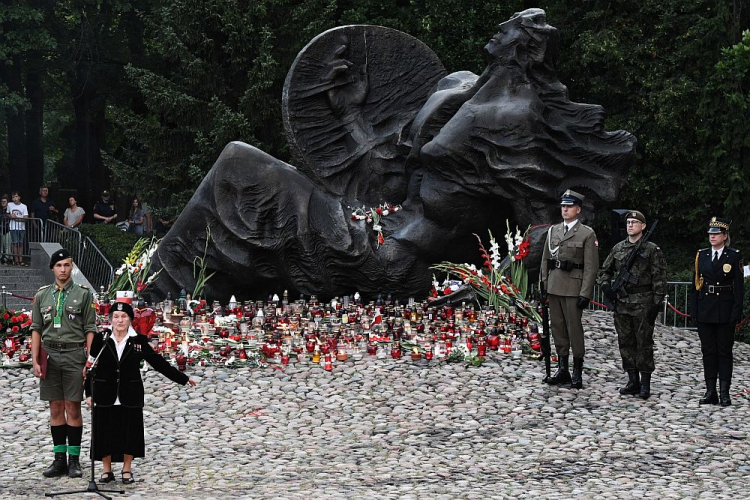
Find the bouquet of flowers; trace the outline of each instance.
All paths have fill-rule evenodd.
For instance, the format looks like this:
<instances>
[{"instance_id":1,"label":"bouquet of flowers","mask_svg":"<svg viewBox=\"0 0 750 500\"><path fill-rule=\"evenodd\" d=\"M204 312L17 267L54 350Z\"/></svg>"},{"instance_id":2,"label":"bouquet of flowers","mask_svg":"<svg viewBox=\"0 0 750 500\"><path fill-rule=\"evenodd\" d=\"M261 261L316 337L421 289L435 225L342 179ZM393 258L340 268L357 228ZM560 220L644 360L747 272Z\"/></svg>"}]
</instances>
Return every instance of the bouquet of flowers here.
<instances>
[{"instance_id":1,"label":"bouquet of flowers","mask_svg":"<svg viewBox=\"0 0 750 500\"><path fill-rule=\"evenodd\" d=\"M353 210L351 217L352 221L364 221L368 224L372 224L373 231L377 232L377 247L379 248L385 241L380 222L382 217L385 217L402 209L401 205L393 205L389 203L385 203L374 208L366 209L364 206Z\"/></svg>"},{"instance_id":2,"label":"bouquet of flowers","mask_svg":"<svg viewBox=\"0 0 750 500\"><path fill-rule=\"evenodd\" d=\"M22 311L15 311L11 309L0 309L0 340L4 340L8 337L13 337L18 338L30 336L30 327L32 323L30 312Z\"/></svg>"},{"instance_id":3,"label":"bouquet of flowers","mask_svg":"<svg viewBox=\"0 0 750 500\"><path fill-rule=\"evenodd\" d=\"M136 242L122 265L115 272L115 277L108 290L108 295L110 299L115 300L117 291L132 291L136 298L153 283L159 275L160 271L149 275L151 266L152 258L157 249L160 239L152 238L141 238Z\"/></svg>"},{"instance_id":4,"label":"bouquet of flowers","mask_svg":"<svg viewBox=\"0 0 750 500\"><path fill-rule=\"evenodd\" d=\"M528 275L522 260L529 252L529 243L528 230L523 236L517 228L514 237L509 228L505 238L509 252L507 259L503 259L500 254L499 244L489 231L490 250L487 251L480 237L475 234L479 244L480 254L483 260L483 265L480 270L473 264L457 264L449 262L445 262L432 266L432 269L445 272L449 275L457 276L464 284L472 287L477 294L493 308L508 307L513 303L516 307L518 313L534 321L542 321L536 310L525 298L528 287Z\"/></svg>"}]
</instances>

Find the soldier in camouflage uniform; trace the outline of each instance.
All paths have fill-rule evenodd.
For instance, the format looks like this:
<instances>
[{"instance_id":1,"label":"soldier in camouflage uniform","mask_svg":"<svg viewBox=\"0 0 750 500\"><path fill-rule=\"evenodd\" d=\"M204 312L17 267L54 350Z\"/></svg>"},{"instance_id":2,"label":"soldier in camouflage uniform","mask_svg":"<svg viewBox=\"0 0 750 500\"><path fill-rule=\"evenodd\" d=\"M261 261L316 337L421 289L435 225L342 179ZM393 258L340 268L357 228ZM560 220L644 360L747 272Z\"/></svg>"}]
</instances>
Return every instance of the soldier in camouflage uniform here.
<instances>
[{"instance_id":1,"label":"soldier in camouflage uniform","mask_svg":"<svg viewBox=\"0 0 750 500\"><path fill-rule=\"evenodd\" d=\"M640 240L646 227L646 218L641 212L633 210L626 213L628 239L616 244L602 266L597 281L603 292L616 306L614 319L623 366L629 377L628 383L619 390L620 394L640 395L644 400L650 396L651 373L655 370L653 351L653 334L655 321L666 291L666 264L664 256L659 247L651 241L646 242L641 248L629 272L638 279L638 284L626 285L627 297L621 298L611 289L611 282L620 271L623 264Z\"/></svg>"}]
</instances>

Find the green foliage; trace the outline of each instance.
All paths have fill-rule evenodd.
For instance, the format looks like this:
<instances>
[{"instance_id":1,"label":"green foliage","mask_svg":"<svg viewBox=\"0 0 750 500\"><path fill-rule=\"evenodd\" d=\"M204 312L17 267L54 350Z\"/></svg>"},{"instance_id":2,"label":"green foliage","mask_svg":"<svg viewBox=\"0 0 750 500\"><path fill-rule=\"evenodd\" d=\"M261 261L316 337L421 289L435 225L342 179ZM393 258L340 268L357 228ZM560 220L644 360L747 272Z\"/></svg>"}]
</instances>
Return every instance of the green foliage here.
<instances>
[{"instance_id":1,"label":"green foliage","mask_svg":"<svg viewBox=\"0 0 750 500\"><path fill-rule=\"evenodd\" d=\"M750 343L750 319L736 332L735 338L741 342ZM750 279L746 278L744 281L744 297L743 314L747 317L750 313Z\"/></svg>"},{"instance_id":2,"label":"green foliage","mask_svg":"<svg viewBox=\"0 0 750 500\"><path fill-rule=\"evenodd\" d=\"M90 237L114 268L120 267L139 238L137 235L125 232L110 224L81 224L80 231L82 235Z\"/></svg>"}]
</instances>

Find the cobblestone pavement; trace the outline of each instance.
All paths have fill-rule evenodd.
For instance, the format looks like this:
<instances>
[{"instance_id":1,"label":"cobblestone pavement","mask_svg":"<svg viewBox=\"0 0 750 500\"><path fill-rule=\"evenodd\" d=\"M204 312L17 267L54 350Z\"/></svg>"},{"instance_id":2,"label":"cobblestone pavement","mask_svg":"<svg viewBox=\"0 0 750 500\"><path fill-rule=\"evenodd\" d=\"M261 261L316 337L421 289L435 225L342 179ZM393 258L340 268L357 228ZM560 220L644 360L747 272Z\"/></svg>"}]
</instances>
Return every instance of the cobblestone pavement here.
<instances>
[{"instance_id":1,"label":"cobblestone pavement","mask_svg":"<svg viewBox=\"0 0 750 500\"><path fill-rule=\"evenodd\" d=\"M598 312L584 315L588 351L582 391L542 385L543 364L530 359L491 358L480 368L423 361L366 359L339 363L331 374L311 365L291 366L284 372L268 369L206 369L190 373L202 379L196 388L187 389L173 384L154 371L146 372L147 457L134 461L135 485L124 485L118 481L107 486L122 487L129 498L280 498L436 499L695 498L747 498L750 490L750 406L747 399L734 395L732 407L698 406L703 390L699 345L696 333L663 327L657 328L657 367L649 401L616 394L624 379L610 314ZM38 400L37 382L27 369L0 369L1 427L5 445L0 463L0 498L41 498L47 492L86 488L90 471L85 470L84 479L44 479L41 473L52 459L47 407ZM734 394L748 386L750 345L736 344ZM83 451L87 455L89 416L86 412ZM69 498L99 498L90 493Z\"/></svg>"}]
</instances>

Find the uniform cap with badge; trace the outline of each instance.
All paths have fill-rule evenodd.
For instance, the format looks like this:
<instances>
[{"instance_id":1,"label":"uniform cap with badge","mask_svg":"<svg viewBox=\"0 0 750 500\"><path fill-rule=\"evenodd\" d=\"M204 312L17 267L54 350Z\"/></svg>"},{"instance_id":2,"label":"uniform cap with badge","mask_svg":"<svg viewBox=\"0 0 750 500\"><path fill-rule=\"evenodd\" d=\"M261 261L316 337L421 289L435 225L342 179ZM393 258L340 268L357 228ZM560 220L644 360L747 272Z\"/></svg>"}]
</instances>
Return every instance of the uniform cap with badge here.
<instances>
[{"instance_id":1,"label":"uniform cap with badge","mask_svg":"<svg viewBox=\"0 0 750 500\"><path fill-rule=\"evenodd\" d=\"M572 190L568 189L562 194L560 205L567 206L575 205L582 206L585 196Z\"/></svg>"},{"instance_id":2,"label":"uniform cap with badge","mask_svg":"<svg viewBox=\"0 0 750 500\"><path fill-rule=\"evenodd\" d=\"M709 223L708 233L711 234L721 233L725 233L729 232L731 220L723 218L716 217L712 217Z\"/></svg>"},{"instance_id":3,"label":"uniform cap with badge","mask_svg":"<svg viewBox=\"0 0 750 500\"><path fill-rule=\"evenodd\" d=\"M127 314L131 321L134 319L134 312L132 307L130 304L123 302L116 302L110 310L110 315L117 311L120 312L124 312Z\"/></svg>"},{"instance_id":4,"label":"uniform cap with badge","mask_svg":"<svg viewBox=\"0 0 750 500\"><path fill-rule=\"evenodd\" d=\"M635 210L631 210L627 212L626 213L625 220L631 219L635 219L645 224L646 223L646 219L643 213L639 211Z\"/></svg>"}]
</instances>

